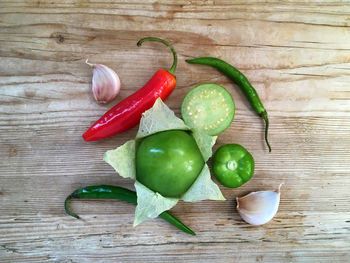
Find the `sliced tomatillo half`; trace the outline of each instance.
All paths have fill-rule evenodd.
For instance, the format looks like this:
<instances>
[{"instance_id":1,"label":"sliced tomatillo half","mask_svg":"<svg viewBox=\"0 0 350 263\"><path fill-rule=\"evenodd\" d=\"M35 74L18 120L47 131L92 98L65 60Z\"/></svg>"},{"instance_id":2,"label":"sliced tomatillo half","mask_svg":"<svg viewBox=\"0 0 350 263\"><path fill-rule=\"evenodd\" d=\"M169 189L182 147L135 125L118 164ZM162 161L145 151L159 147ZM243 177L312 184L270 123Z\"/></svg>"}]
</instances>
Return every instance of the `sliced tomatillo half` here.
<instances>
[{"instance_id":1,"label":"sliced tomatillo half","mask_svg":"<svg viewBox=\"0 0 350 263\"><path fill-rule=\"evenodd\" d=\"M195 87L186 95L183 101L181 109L182 118L186 124L192 127L201 129L206 133L212 136L217 135L226 130L230 125L233 120L235 111L235 106L234 101L230 93L223 87L217 84L211 83L205 83L207 84L202 84Z\"/></svg>"}]
</instances>

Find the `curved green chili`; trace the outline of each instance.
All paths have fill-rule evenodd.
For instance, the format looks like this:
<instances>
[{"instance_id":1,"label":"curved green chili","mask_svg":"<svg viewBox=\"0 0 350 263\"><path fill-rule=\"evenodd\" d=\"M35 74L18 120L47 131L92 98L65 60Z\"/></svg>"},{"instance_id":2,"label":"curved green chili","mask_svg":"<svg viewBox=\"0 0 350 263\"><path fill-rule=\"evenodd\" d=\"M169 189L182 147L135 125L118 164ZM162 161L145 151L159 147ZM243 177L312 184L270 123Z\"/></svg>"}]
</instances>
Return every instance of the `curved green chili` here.
<instances>
[{"instance_id":1,"label":"curved green chili","mask_svg":"<svg viewBox=\"0 0 350 263\"><path fill-rule=\"evenodd\" d=\"M135 192L124 188L115 186L107 185L98 185L94 186L89 186L78 189L72 193L66 198L65 203L65 210L67 214L72 216L78 219L81 217L74 213L69 210L69 201L72 199L117 199L129 202L130 203L137 204L137 196ZM165 211L158 216L186 233L193 235L196 235L191 229L184 224L177 218L167 211Z\"/></svg>"},{"instance_id":2,"label":"curved green chili","mask_svg":"<svg viewBox=\"0 0 350 263\"><path fill-rule=\"evenodd\" d=\"M238 70L231 65L224 61L220 59L211 57L200 57L202 58L189 59L185 61L192 64L197 64L208 65L213 67L217 69L223 73L235 82L241 89L249 101L251 106L265 122L265 140L270 152L271 152L271 148L268 139L268 134L269 122L267 112L264 107L256 91L245 76Z\"/></svg>"},{"instance_id":3,"label":"curved green chili","mask_svg":"<svg viewBox=\"0 0 350 263\"><path fill-rule=\"evenodd\" d=\"M168 42L162 39L153 37L146 37L141 39L137 42L137 46L141 47L140 46L144 43L143 42L147 41L151 41L163 43L165 45L169 47L173 55L173 63L171 67L168 71L170 73L174 75L175 69L176 71L177 61L177 55L175 50L172 45Z\"/></svg>"}]
</instances>

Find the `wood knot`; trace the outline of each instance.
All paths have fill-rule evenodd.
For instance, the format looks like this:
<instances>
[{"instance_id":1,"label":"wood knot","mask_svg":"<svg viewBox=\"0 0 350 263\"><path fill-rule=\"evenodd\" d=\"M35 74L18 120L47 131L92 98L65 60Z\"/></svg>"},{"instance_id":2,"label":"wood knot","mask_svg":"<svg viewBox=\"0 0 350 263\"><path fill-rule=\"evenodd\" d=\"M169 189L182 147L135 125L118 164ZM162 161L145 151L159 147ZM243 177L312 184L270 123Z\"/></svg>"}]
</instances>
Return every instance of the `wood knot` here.
<instances>
[{"instance_id":1,"label":"wood knot","mask_svg":"<svg viewBox=\"0 0 350 263\"><path fill-rule=\"evenodd\" d=\"M64 43L65 39L65 36L61 33L57 32L50 35L52 36L49 37L56 39L56 42L60 44Z\"/></svg>"},{"instance_id":2,"label":"wood knot","mask_svg":"<svg viewBox=\"0 0 350 263\"><path fill-rule=\"evenodd\" d=\"M12 157L17 155L17 149L15 147L11 147L9 150L9 157Z\"/></svg>"},{"instance_id":3,"label":"wood knot","mask_svg":"<svg viewBox=\"0 0 350 263\"><path fill-rule=\"evenodd\" d=\"M65 39L64 40L64 36L60 34L59 36L58 34L58 42L63 43Z\"/></svg>"}]
</instances>

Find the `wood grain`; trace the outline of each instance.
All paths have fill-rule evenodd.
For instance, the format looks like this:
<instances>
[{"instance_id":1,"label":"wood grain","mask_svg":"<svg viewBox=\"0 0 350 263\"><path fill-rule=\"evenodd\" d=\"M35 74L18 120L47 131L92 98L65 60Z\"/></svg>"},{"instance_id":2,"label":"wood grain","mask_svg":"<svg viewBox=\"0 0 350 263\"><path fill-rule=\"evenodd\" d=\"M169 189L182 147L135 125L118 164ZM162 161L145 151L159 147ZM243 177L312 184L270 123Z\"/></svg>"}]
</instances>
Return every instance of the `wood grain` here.
<instances>
[{"instance_id":1,"label":"wood grain","mask_svg":"<svg viewBox=\"0 0 350 263\"><path fill-rule=\"evenodd\" d=\"M350 4L342 1L150 1L0 1L0 262L137 262L245 262L347 262L350 255L350 153ZM95 184L113 184L133 189L132 181L120 178L102 159L103 153L135 137L138 128L99 142L85 143L80 135L104 112L142 86L158 68L170 66L171 56L166 48L156 43L146 43L139 49L136 45L137 40L150 35L163 38L172 42L178 53L177 87L166 103L180 116L181 101L192 86L205 82L214 82L224 85L233 95L236 105L236 117L230 128L220 135L214 149L225 143L241 143L252 153L256 162L256 171L252 180L238 189L220 188L228 201L181 202L171 211L196 232L197 236L187 236L159 218L149 221L132 228L134 206L120 201L73 201L71 206L84 220L76 220L66 215L63 206L64 198L78 187ZM263 123L252 111L243 95L231 81L215 70L204 66L185 64L184 59L198 56L220 57L236 66L250 79L268 110L271 121L270 140L273 150L269 155L263 141ZM251 191L275 189L283 181L280 211L271 222L263 226L255 227L245 224L236 212L234 199ZM87 57L91 62L105 64L116 70L122 81L122 89L117 101L102 106L95 103L90 90L91 70L84 62Z\"/></svg>"}]
</instances>

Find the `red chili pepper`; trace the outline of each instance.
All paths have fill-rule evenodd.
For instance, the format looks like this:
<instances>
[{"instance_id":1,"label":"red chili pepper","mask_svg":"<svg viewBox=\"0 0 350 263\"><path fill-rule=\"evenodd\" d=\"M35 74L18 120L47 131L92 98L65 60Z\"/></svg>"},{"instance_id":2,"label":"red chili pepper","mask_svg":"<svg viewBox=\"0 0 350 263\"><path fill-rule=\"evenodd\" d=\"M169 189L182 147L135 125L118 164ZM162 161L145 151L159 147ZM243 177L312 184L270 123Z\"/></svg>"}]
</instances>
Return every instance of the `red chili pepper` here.
<instances>
[{"instance_id":1,"label":"red chili pepper","mask_svg":"<svg viewBox=\"0 0 350 263\"><path fill-rule=\"evenodd\" d=\"M84 141L93 141L103 139L128 130L137 125L140 121L143 112L151 108L159 96L163 100L171 94L176 84L176 80L174 74L177 64L177 56L175 51L171 44L161 39L149 37L140 40L136 45L141 46L144 41L153 41L160 42L169 47L173 55L174 62L168 71L163 69L158 70L145 85L145 86L126 98L108 111L83 134Z\"/></svg>"}]
</instances>

